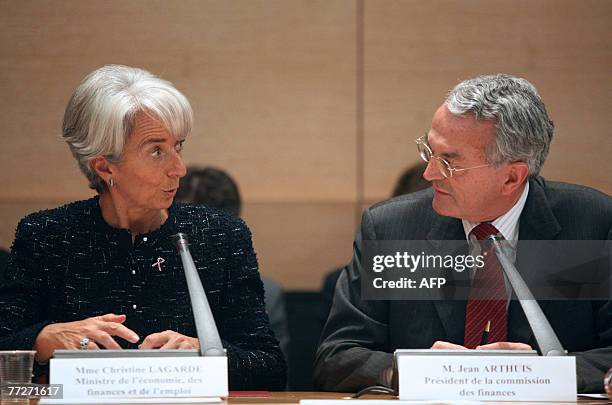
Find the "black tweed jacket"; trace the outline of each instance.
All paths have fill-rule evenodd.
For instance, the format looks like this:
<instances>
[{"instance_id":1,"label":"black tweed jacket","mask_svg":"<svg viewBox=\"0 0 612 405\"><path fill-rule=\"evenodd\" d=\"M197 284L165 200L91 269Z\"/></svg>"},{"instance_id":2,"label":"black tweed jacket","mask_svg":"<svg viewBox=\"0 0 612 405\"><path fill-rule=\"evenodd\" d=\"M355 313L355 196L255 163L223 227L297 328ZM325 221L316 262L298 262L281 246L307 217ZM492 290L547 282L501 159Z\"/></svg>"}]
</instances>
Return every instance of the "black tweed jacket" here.
<instances>
[{"instance_id":1,"label":"black tweed jacket","mask_svg":"<svg viewBox=\"0 0 612 405\"><path fill-rule=\"evenodd\" d=\"M174 203L169 210L169 218L158 230L132 238L129 230L113 228L106 223L101 214L98 197L29 215L19 223L5 276L0 285L0 349L31 349L40 330L49 323L74 321L107 313L127 314L126 326L143 338L152 333L170 329L195 338L196 331L181 261L170 239L171 235L181 231L189 236L191 253L201 278L224 345L228 352L230 389L257 389L280 390L286 386L286 362L270 327L264 307L263 288L249 230L244 222L221 211L202 206ZM136 347L118 337L117 342L124 348Z\"/></svg>"}]
</instances>

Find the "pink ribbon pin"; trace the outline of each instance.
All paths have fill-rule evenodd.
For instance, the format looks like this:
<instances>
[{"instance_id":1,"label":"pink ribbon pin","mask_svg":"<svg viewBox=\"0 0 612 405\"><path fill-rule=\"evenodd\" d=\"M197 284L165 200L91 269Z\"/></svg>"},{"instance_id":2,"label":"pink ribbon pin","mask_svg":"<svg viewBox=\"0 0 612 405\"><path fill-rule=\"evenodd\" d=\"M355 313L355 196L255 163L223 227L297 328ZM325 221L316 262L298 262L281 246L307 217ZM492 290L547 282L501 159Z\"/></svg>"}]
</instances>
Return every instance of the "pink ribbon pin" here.
<instances>
[{"instance_id":1,"label":"pink ribbon pin","mask_svg":"<svg viewBox=\"0 0 612 405\"><path fill-rule=\"evenodd\" d=\"M152 264L152 268L153 267L157 266L158 267L158 271L162 271L161 264L165 262L165 259L160 257L158 257L156 262Z\"/></svg>"}]
</instances>

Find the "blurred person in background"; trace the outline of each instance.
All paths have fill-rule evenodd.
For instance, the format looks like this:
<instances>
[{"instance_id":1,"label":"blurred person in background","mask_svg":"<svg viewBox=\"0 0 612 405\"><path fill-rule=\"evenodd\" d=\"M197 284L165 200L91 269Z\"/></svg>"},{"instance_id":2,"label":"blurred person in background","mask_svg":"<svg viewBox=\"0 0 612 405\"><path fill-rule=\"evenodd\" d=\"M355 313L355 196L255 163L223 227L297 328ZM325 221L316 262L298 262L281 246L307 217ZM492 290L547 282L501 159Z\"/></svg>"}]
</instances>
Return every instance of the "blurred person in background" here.
<instances>
[{"instance_id":1,"label":"blurred person in background","mask_svg":"<svg viewBox=\"0 0 612 405\"><path fill-rule=\"evenodd\" d=\"M391 198L425 189L431 186L431 183L422 176L428 164L421 162L407 168L398 179L394 187ZM341 273L347 267L344 266L329 273L325 276L321 292L322 298L321 321L321 327L323 327L329 314L333 301L334 294L337 281Z\"/></svg>"},{"instance_id":2,"label":"blurred person in background","mask_svg":"<svg viewBox=\"0 0 612 405\"><path fill-rule=\"evenodd\" d=\"M236 217L240 217L242 204L238 185L231 176L224 171L213 167L188 167L186 176L181 178L176 196L177 201L196 204L203 204L211 208L218 208ZM271 327L287 360L290 340L286 313L284 292L280 285L273 280L265 276L261 276L264 287L265 297L265 305L269 318Z\"/></svg>"}]
</instances>

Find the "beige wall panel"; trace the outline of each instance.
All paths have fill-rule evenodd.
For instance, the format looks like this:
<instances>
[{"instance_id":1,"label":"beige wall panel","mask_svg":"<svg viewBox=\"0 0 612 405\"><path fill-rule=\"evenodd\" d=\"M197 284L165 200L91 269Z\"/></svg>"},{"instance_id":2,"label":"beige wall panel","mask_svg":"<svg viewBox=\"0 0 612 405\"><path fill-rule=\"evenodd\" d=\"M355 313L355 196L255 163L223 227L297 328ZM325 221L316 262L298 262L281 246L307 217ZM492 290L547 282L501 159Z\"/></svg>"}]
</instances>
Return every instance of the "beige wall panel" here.
<instances>
[{"instance_id":1,"label":"beige wall panel","mask_svg":"<svg viewBox=\"0 0 612 405\"><path fill-rule=\"evenodd\" d=\"M612 150L612 141L609 135L612 124L612 82L610 75L612 56L610 22L612 18L612 2L555 0L539 1L422 1L366 1L364 22L365 76L365 196L366 200L383 198L388 195L396 178L403 168L417 160L414 139L429 129L432 115L448 90L460 80L481 74L503 72L526 77L538 87L556 125L556 133L549 160L543 172L549 178L589 185L612 193L610 154Z\"/></svg>"},{"instance_id":2,"label":"beige wall panel","mask_svg":"<svg viewBox=\"0 0 612 405\"><path fill-rule=\"evenodd\" d=\"M244 218L253 233L254 246L258 257L261 272L279 282L287 289L296 290L320 290L325 274L347 263L352 258L352 245L355 229L355 204L337 203L295 203L291 204L275 203L254 203L245 205Z\"/></svg>"},{"instance_id":3,"label":"beige wall panel","mask_svg":"<svg viewBox=\"0 0 612 405\"><path fill-rule=\"evenodd\" d=\"M185 151L187 163L212 164L227 168L239 178L246 200L323 200L350 201L355 198L355 2L346 0L326 1L131 1L113 0L101 2L62 1L17 1L0 3L0 92L0 119L4 126L0 145L6 158L0 161L0 199L69 199L90 195L65 145L58 140L63 110L71 92L85 74L103 64L118 63L143 67L172 81L192 102L196 115L196 130Z\"/></svg>"},{"instance_id":4,"label":"beige wall panel","mask_svg":"<svg viewBox=\"0 0 612 405\"><path fill-rule=\"evenodd\" d=\"M0 121L4 125L0 134L0 246L10 246L18 219L27 213L91 195L67 148L59 138L62 113L71 92L85 74L106 63L119 63L144 67L172 82L190 98L196 114L196 129L185 150L186 163L216 165L226 169L238 180L245 202L244 216L252 230L262 271L290 289L319 289L324 274L350 260L358 209L388 197L397 178L407 165L417 162L414 139L429 128L431 117L447 90L460 80L483 73L506 72L527 77L538 87L556 124L556 135L544 173L549 178L590 185L612 193L609 132L612 125L611 35L612 1L553 0L521 1L364 1L364 162L357 162L356 88L358 24L356 0L184 1L0 1ZM358 197L356 183L361 165L364 170L365 194Z\"/></svg>"}]
</instances>

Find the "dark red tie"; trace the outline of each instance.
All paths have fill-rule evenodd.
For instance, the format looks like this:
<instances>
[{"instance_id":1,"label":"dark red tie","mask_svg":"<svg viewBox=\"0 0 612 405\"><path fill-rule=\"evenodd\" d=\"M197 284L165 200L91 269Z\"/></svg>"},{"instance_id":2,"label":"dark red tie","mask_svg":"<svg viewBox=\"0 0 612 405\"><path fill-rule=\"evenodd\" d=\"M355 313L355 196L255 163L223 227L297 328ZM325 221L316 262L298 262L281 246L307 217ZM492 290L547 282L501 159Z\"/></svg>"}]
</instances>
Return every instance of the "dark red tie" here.
<instances>
[{"instance_id":1,"label":"dark red tie","mask_svg":"<svg viewBox=\"0 0 612 405\"><path fill-rule=\"evenodd\" d=\"M491 223L481 223L471 231L481 245L481 252L484 256L484 266L480 269L475 269L476 273L473 279L466 310L464 341L464 346L472 350L480 344L483 331L488 321L491 321L488 343L507 341L507 297L502 268L490 244L483 242L488 236L498 234L498 230Z\"/></svg>"}]
</instances>

